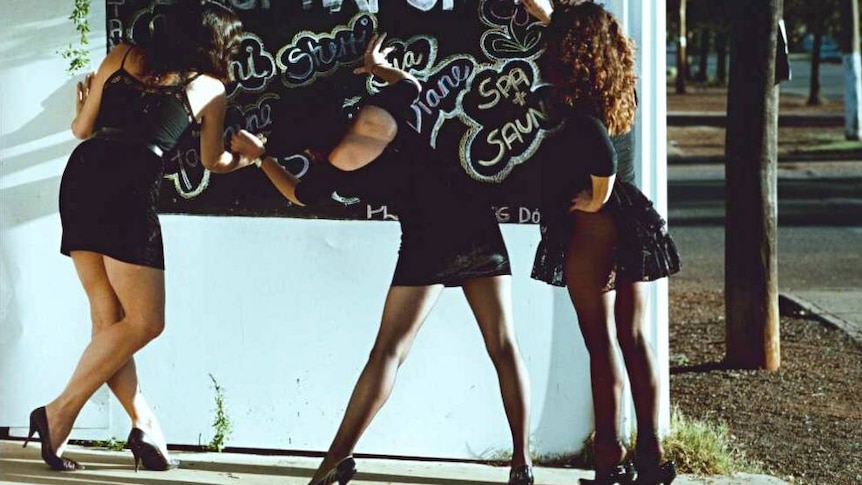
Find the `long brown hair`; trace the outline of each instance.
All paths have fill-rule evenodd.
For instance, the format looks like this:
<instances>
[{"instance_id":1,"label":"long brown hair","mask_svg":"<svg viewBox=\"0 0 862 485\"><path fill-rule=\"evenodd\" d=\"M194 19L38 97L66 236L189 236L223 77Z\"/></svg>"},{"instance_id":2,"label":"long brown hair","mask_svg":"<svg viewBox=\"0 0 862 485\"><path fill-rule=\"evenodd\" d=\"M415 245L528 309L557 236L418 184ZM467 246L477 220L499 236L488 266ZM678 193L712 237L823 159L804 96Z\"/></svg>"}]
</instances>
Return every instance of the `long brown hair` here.
<instances>
[{"instance_id":1,"label":"long brown hair","mask_svg":"<svg viewBox=\"0 0 862 485\"><path fill-rule=\"evenodd\" d=\"M602 121L611 136L629 132L633 126L636 107L635 91L634 44L623 32L618 20L601 6L586 1L576 6L566 7L554 16L554 21L547 30L547 50L543 67L545 78L554 85L558 100L578 112L590 115Z\"/></svg>"},{"instance_id":2,"label":"long brown hair","mask_svg":"<svg viewBox=\"0 0 862 485\"><path fill-rule=\"evenodd\" d=\"M177 0L166 6L154 7L153 18L150 28L152 37L149 43L144 46L146 53L146 74L157 77L172 72L185 72L194 71L208 74L224 82L230 82L230 64L239 52L243 30L241 22L232 10L219 2L208 0Z\"/></svg>"}]
</instances>

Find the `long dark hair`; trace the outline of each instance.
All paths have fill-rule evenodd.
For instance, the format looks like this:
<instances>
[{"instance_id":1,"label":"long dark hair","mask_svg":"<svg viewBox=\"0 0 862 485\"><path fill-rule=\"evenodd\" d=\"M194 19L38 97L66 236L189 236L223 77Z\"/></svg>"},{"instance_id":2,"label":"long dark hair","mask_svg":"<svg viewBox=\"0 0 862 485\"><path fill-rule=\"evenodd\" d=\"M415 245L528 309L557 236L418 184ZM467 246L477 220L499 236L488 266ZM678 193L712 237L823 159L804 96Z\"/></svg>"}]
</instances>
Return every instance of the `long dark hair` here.
<instances>
[{"instance_id":1,"label":"long dark hair","mask_svg":"<svg viewBox=\"0 0 862 485\"><path fill-rule=\"evenodd\" d=\"M177 0L172 3L154 10L150 26L150 40L144 47L146 54L145 71L148 76L159 77L172 72L186 72L193 71L208 74L226 83L231 80L230 64L239 52L243 30L241 21L229 7L212 0Z\"/></svg>"}]
</instances>

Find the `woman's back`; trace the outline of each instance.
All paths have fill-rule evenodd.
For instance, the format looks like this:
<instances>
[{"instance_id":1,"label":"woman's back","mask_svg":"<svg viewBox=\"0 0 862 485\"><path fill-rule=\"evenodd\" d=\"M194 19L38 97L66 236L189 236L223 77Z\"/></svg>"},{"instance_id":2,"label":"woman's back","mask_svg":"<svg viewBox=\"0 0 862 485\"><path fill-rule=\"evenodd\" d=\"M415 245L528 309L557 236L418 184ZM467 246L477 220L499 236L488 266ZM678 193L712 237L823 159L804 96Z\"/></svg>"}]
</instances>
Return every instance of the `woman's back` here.
<instances>
[{"instance_id":1,"label":"woman's back","mask_svg":"<svg viewBox=\"0 0 862 485\"><path fill-rule=\"evenodd\" d=\"M157 84L148 82L135 74L141 71L139 64L144 61L143 56L136 47L128 47L119 68L105 80L101 103L94 127L95 131L109 136L113 135L129 140L136 140L165 152L174 148L180 138L195 121L194 111L190 104L187 92L190 83L200 75L176 75L176 80L166 84Z\"/></svg>"}]
</instances>

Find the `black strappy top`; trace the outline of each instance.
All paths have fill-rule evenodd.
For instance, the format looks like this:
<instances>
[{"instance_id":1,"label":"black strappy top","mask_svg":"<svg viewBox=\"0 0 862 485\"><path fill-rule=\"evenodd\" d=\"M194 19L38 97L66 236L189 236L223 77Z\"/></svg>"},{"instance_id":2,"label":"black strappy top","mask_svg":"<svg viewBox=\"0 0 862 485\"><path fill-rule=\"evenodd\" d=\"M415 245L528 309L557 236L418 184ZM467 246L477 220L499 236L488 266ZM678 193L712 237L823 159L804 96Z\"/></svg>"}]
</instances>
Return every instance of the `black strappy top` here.
<instances>
[{"instance_id":1,"label":"black strappy top","mask_svg":"<svg viewBox=\"0 0 862 485\"><path fill-rule=\"evenodd\" d=\"M136 47L130 47L123 58L121 67L106 80L102 96L101 104L94 128L96 134L108 132L114 137L129 141L140 142L147 147L157 147L163 152L167 152L174 148L181 137L191 125L197 125L186 91L189 83L202 74L195 74L176 84L167 86L149 85L132 76L124 67L128 55Z\"/></svg>"}]
</instances>

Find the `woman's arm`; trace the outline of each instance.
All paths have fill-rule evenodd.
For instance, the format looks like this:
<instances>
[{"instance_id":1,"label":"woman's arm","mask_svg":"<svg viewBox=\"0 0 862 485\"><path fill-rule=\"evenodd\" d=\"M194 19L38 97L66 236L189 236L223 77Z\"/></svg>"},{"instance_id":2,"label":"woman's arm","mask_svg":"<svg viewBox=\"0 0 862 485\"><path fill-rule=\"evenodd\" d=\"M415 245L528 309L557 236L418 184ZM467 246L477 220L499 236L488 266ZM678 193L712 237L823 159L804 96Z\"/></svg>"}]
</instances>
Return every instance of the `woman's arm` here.
<instances>
[{"instance_id":1,"label":"woman's arm","mask_svg":"<svg viewBox=\"0 0 862 485\"><path fill-rule=\"evenodd\" d=\"M601 176L591 175L591 189L581 191L572 201L572 205L568 212L573 212L577 211L593 213L599 211L610 198L616 174L608 176Z\"/></svg>"},{"instance_id":2,"label":"woman's arm","mask_svg":"<svg viewBox=\"0 0 862 485\"><path fill-rule=\"evenodd\" d=\"M299 200L296 194L296 188L300 184L300 180L284 168L273 157L265 155L265 138L258 137L245 130L241 130L231 139L231 150L236 153L256 164L256 160L261 160L258 165L278 191L286 198L296 205L303 206L306 205Z\"/></svg>"},{"instance_id":3,"label":"woman's arm","mask_svg":"<svg viewBox=\"0 0 862 485\"><path fill-rule=\"evenodd\" d=\"M526 11L542 23L546 25L550 23L552 14L554 10L551 0L522 0L522 2Z\"/></svg>"},{"instance_id":4,"label":"woman's arm","mask_svg":"<svg viewBox=\"0 0 862 485\"><path fill-rule=\"evenodd\" d=\"M125 54L134 47L127 44L117 44L102 62L96 72L87 75L84 80L77 84L76 111L76 116L72 122L71 129L74 136L79 139L86 139L92 134L99 111L105 82L120 66Z\"/></svg>"},{"instance_id":5,"label":"woman's arm","mask_svg":"<svg viewBox=\"0 0 862 485\"><path fill-rule=\"evenodd\" d=\"M362 66L353 71L358 74L372 74L384 80L388 85L359 110L347 132L338 145L330 153L329 160L333 166L346 171L356 170L366 165L381 155L386 148L396 137L398 130L398 122L396 118L400 111L407 110L421 90L421 84L413 75L390 64L386 57L392 48L381 49L386 33L373 36L365 52Z\"/></svg>"},{"instance_id":6,"label":"woman's arm","mask_svg":"<svg viewBox=\"0 0 862 485\"><path fill-rule=\"evenodd\" d=\"M189 99L193 107L200 106L196 111L201 123L200 144L202 165L207 169L215 173L228 173L245 167L253 163L254 159L243 158L224 150L224 123L227 106L226 92L223 84L215 78L205 75L198 78L190 84L188 89Z\"/></svg>"},{"instance_id":7,"label":"woman's arm","mask_svg":"<svg viewBox=\"0 0 862 485\"><path fill-rule=\"evenodd\" d=\"M569 120L566 130L571 131L571 139L577 149L578 159L575 163L585 163L591 179L591 189L582 191L573 199L570 211L598 212L610 198L617 172L617 153L603 123L596 118L584 116L580 116Z\"/></svg>"}]
</instances>

